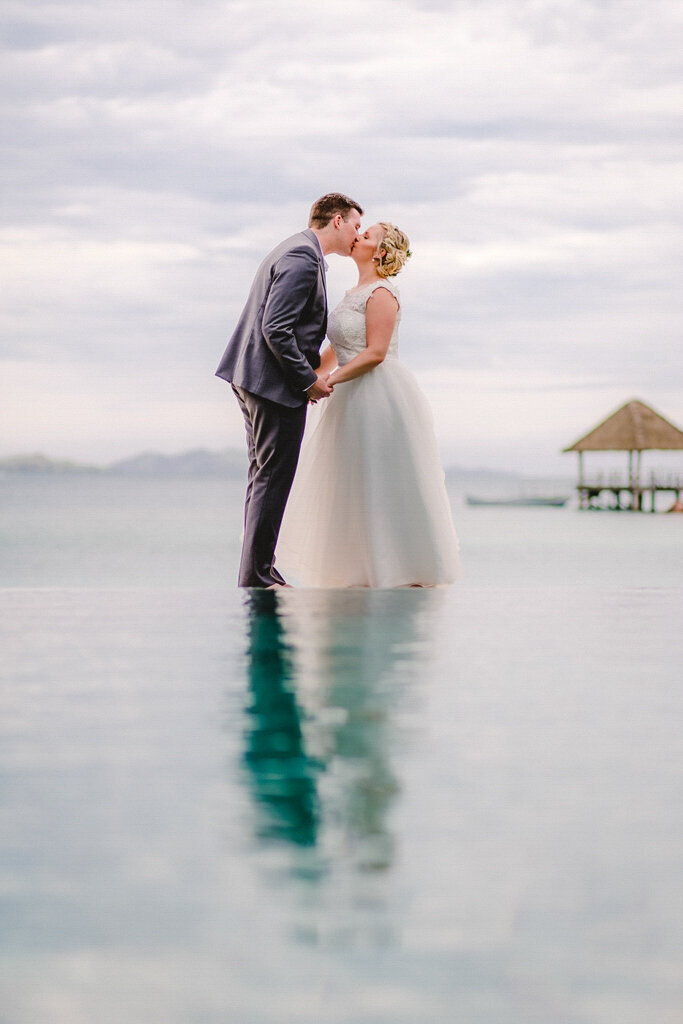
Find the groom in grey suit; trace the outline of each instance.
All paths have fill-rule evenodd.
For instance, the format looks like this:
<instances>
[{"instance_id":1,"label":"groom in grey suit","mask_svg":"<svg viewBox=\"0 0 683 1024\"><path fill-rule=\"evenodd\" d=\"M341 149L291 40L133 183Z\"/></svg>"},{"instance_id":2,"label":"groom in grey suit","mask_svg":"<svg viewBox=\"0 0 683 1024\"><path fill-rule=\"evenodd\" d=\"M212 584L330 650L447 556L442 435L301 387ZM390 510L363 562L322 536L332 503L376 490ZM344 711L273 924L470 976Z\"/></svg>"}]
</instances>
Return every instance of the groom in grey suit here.
<instances>
[{"instance_id":1,"label":"groom in grey suit","mask_svg":"<svg viewBox=\"0 0 683 1024\"><path fill-rule=\"evenodd\" d=\"M244 517L244 535L238 582L241 587L269 588L286 585L275 565L275 549L283 515L295 473L304 430L307 405L333 393L325 377L315 373L321 362L319 352L327 328L327 309L324 256L331 253L349 256L358 237L362 209L357 202L337 192L320 197L311 209L308 228L285 240L268 254L257 271L244 309L215 374L231 384L245 419L249 465Z\"/></svg>"}]
</instances>

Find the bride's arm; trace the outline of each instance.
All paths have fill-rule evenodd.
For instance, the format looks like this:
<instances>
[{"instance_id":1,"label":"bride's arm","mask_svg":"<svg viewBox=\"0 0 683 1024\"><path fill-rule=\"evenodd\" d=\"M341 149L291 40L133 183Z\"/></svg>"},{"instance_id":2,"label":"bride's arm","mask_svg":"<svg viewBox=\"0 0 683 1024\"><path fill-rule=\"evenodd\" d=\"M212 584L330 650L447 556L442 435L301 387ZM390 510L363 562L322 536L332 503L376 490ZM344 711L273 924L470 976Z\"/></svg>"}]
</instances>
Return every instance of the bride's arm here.
<instances>
[{"instance_id":1,"label":"bride's arm","mask_svg":"<svg viewBox=\"0 0 683 1024\"><path fill-rule=\"evenodd\" d=\"M373 292L366 304L366 348L343 366L336 369L329 378L329 384L334 385L354 379L368 372L384 361L391 339L396 321L398 306L396 298L383 286Z\"/></svg>"},{"instance_id":2,"label":"bride's arm","mask_svg":"<svg viewBox=\"0 0 683 1024\"><path fill-rule=\"evenodd\" d=\"M323 374L330 373L337 364L336 354L329 343L322 354L320 365L317 371L318 374Z\"/></svg>"}]
</instances>

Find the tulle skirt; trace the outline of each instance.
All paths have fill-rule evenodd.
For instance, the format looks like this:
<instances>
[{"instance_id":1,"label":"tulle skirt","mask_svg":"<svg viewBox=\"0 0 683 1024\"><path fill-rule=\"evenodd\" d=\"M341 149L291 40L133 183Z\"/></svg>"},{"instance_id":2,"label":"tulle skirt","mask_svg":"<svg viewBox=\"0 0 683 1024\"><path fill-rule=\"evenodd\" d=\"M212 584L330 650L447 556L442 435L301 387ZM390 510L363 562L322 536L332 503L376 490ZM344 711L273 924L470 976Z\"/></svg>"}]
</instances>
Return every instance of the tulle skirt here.
<instances>
[{"instance_id":1,"label":"tulle skirt","mask_svg":"<svg viewBox=\"0 0 683 1024\"><path fill-rule=\"evenodd\" d=\"M289 582L311 587L393 587L415 585L429 586L452 583L459 574L458 546L435 435L431 409L413 374L397 358L387 358L382 364L355 380L337 385L332 396L309 410L309 419L293 488L288 502L277 547L277 567Z\"/></svg>"}]
</instances>

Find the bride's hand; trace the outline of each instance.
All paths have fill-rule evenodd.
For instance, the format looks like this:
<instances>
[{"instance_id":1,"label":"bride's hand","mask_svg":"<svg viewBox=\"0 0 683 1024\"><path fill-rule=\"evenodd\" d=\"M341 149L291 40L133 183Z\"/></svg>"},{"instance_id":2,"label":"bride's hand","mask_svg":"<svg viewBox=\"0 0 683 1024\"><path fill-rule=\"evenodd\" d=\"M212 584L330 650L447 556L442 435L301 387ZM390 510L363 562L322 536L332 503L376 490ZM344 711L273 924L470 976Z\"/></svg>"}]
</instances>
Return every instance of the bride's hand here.
<instances>
[{"instance_id":1,"label":"bride's hand","mask_svg":"<svg viewBox=\"0 0 683 1024\"><path fill-rule=\"evenodd\" d=\"M307 390L308 399L313 403L317 402L321 398L325 398L332 394L333 387L327 383L329 375L319 375L316 380Z\"/></svg>"}]
</instances>

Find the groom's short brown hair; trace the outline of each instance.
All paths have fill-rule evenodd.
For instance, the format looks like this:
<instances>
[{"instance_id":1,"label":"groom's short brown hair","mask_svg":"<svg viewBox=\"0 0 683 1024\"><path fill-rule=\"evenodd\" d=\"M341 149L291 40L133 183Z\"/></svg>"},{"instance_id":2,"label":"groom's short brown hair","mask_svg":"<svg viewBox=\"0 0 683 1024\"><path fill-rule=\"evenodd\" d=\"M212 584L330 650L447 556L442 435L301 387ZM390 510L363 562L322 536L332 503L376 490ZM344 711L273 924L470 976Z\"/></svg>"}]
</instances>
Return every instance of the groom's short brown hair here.
<instances>
[{"instance_id":1,"label":"groom's short brown hair","mask_svg":"<svg viewBox=\"0 0 683 1024\"><path fill-rule=\"evenodd\" d=\"M309 219L309 227L324 228L337 214L341 214L344 220L347 220L352 210L357 210L359 214L363 215L363 210L357 202L347 196L340 193L331 193L323 196L314 203L311 209Z\"/></svg>"}]
</instances>

